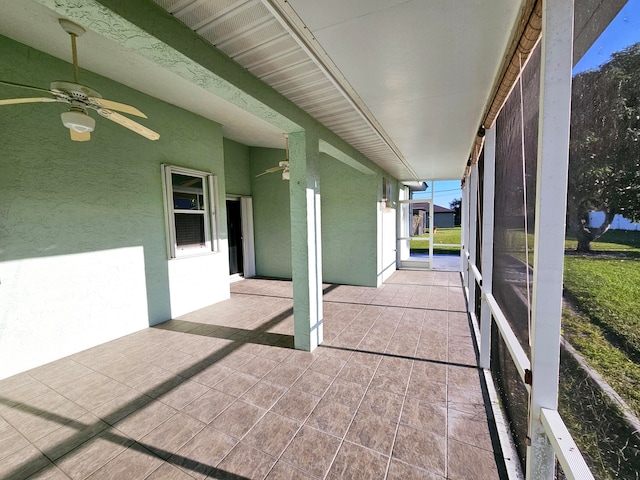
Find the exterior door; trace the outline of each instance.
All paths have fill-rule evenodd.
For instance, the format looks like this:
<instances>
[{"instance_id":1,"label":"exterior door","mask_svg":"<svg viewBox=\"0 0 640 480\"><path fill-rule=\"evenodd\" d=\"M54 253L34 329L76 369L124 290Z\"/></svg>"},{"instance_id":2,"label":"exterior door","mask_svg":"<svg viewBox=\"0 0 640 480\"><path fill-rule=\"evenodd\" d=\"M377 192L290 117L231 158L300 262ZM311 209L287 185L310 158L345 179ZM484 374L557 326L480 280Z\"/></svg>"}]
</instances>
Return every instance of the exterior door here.
<instances>
[{"instance_id":1,"label":"exterior door","mask_svg":"<svg viewBox=\"0 0 640 480\"><path fill-rule=\"evenodd\" d=\"M226 200L227 214L227 226L228 238L229 260L229 269L231 275L238 274L242 275L244 271L243 238L242 231L242 221L241 204L240 199Z\"/></svg>"}]
</instances>

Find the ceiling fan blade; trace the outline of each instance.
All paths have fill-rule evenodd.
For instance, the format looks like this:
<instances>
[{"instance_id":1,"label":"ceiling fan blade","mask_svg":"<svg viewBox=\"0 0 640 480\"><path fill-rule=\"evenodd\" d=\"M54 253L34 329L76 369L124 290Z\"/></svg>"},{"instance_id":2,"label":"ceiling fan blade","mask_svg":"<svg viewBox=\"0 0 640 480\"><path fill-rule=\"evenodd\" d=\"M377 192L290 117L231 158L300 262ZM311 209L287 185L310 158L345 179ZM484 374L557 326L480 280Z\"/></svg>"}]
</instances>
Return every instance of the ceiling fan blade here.
<instances>
[{"instance_id":1,"label":"ceiling fan blade","mask_svg":"<svg viewBox=\"0 0 640 480\"><path fill-rule=\"evenodd\" d=\"M0 100L0 105L19 104L31 103L48 102L57 102L58 100L54 98L38 97L36 98L25 98L3 99Z\"/></svg>"},{"instance_id":2,"label":"ceiling fan blade","mask_svg":"<svg viewBox=\"0 0 640 480\"><path fill-rule=\"evenodd\" d=\"M70 133L70 137L72 141L82 142L89 141L90 139L90 132L86 132L80 133L72 129L69 129Z\"/></svg>"},{"instance_id":3,"label":"ceiling fan blade","mask_svg":"<svg viewBox=\"0 0 640 480\"><path fill-rule=\"evenodd\" d=\"M126 113L140 117L144 118L148 118L145 114L136 108L132 106L125 104L101 98L89 97L90 101L97 103L99 107Z\"/></svg>"},{"instance_id":4,"label":"ceiling fan blade","mask_svg":"<svg viewBox=\"0 0 640 480\"><path fill-rule=\"evenodd\" d=\"M255 176L258 177L271 173L272 173L283 170L285 170L286 167L280 166L276 167L273 167L266 170L264 172L257 175Z\"/></svg>"},{"instance_id":5,"label":"ceiling fan blade","mask_svg":"<svg viewBox=\"0 0 640 480\"><path fill-rule=\"evenodd\" d=\"M16 87L23 88L40 91L50 93L50 91L46 89L38 87L21 84L17 83L0 80L0 84Z\"/></svg>"},{"instance_id":6,"label":"ceiling fan blade","mask_svg":"<svg viewBox=\"0 0 640 480\"><path fill-rule=\"evenodd\" d=\"M107 109L98 109L97 112L102 116L114 122L119 124L128 129L150 140L156 140L160 138L159 134L136 122L122 115Z\"/></svg>"}]
</instances>

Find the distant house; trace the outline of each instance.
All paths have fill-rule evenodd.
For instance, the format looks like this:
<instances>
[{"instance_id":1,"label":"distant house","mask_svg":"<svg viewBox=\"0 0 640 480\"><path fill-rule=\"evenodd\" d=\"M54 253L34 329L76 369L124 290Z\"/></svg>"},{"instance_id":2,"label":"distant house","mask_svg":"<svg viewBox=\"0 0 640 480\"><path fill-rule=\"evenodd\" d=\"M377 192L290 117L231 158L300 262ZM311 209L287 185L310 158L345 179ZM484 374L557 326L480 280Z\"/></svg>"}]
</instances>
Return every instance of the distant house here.
<instances>
[{"instance_id":1,"label":"distant house","mask_svg":"<svg viewBox=\"0 0 640 480\"><path fill-rule=\"evenodd\" d=\"M611 224L610 229L613 230L623 230L640 231L640 223L635 223L619 214L616 214ZM603 223L605 216L604 212L597 211L589 212L589 227L599 227Z\"/></svg>"},{"instance_id":2,"label":"distant house","mask_svg":"<svg viewBox=\"0 0 640 480\"><path fill-rule=\"evenodd\" d=\"M425 233L429 227L429 202L421 202L411 204L411 218L415 217L413 224L413 235L419 235ZM434 226L438 228L450 228L454 227L455 212L453 210L434 204Z\"/></svg>"}]
</instances>

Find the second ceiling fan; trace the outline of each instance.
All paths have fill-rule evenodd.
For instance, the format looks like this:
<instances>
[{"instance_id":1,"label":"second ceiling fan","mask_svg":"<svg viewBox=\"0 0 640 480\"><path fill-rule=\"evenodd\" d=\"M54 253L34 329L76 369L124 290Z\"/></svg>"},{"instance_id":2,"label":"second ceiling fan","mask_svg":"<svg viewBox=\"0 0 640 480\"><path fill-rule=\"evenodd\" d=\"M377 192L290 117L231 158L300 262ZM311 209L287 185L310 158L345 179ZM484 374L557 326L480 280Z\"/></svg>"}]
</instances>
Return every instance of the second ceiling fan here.
<instances>
[{"instance_id":1,"label":"second ceiling fan","mask_svg":"<svg viewBox=\"0 0 640 480\"><path fill-rule=\"evenodd\" d=\"M289 154L288 135L284 133L285 141L285 160L279 162L278 166L269 168L262 173L255 176L258 177L271 173L282 171L282 180L290 180L289 159Z\"/></svg>"}]
</instances>

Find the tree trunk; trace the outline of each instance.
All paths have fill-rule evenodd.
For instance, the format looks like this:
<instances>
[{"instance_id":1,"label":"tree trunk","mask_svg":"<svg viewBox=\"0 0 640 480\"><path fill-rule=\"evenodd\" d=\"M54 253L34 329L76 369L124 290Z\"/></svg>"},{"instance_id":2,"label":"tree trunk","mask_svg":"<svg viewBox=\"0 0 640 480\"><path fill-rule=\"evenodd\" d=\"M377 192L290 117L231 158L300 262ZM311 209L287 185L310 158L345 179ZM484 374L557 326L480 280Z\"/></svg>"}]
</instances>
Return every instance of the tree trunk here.
<instances>
[{"instance_id":1,"label":"tree trunk","mask_svg":"<svg viewBox=\"0 0 640 480\"><path fill-rule=\"evenodd\" d=\"M608 211L605 212L605 217L602 224L598 227L590 227L588 223L588 216L589 212L579 212L573 208L568 208L569 216L568 223L569 229L573 232L577 239L578 243L576 251L582 253L591 253L591 243L599 238L607 232L613 220L615 213Z\"/></svg>"}]
</instances>

